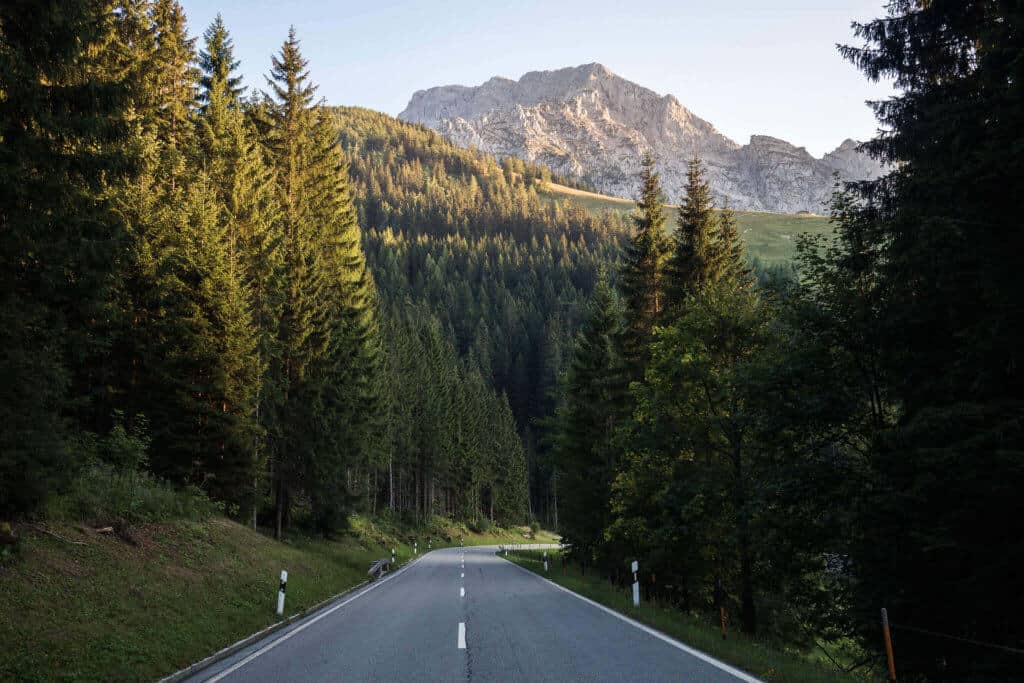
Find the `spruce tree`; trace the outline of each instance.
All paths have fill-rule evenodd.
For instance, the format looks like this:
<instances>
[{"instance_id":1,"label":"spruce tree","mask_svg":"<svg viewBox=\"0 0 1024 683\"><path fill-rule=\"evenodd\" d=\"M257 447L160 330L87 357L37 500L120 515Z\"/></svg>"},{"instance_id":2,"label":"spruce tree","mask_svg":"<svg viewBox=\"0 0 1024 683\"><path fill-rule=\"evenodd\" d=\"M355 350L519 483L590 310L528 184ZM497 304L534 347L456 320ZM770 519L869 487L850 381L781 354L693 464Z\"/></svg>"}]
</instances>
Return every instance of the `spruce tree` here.
<instances>
[{"instance_id":1,"label":"spruce tree","mask_svg":"<svg viewBox=\"0 0 1024 683\"><path fill-rule=\"evenodd\" d=\"M673 318L681 315L687 297L697 295L706 285L728 279L744 286L751 284L750 271L746 264L742 242L738 232L735 215L725 202L721 210L716 211L704 167L699 159L694 158L688 166L686 194L678 210L677 229L673 235L672 252L666 265L665 284L666 308Z\"/></svg>"},{"instance_id":2,"label":"spruce tree","mask_svg":"<svg viewBox=\"0 0 1024 683\"><path fill-rule=\"evenodd\" d=\"M204 113L210 102L210 93L221 89L229 101L237 106L245 90L242 84L242 78L235 73L241 62L234 59L234 44L219 12L213 21L203 34L204 48L199 54L199 66L203 73L200 78L201 89L199 97Z\"/></svg>"},{"instance_id":3,"label":"spruce tree","mask_svg":"<svg viewBox=\"0 0 1024 683\"><path fill-rule=\"evenodd\" d=\"M716 269L719 274L719 279L727 279L742 287L751 286L753 282L752 272L745 256L744 245L738 227L735 214L726 199L718 213L718 227L715 245L715 253Z\"/></svg>"},{"instance_id":4,"label":"spruce tree","mask_svg":"<svg viewBox=\"0 0 1024 683\"><path fill-rule=\"evenodd\" d=\"M279 209L272 170L265 161L255 128L246 117L238 98L242 91L240 78L233 73L238 63L234 58L231 39L219 16L204 34L205 46L200 59L202 70L200 98L205 105L199 118L200 160L210 179L208 189L217 199L221 206L218 220L225 244L230 296L224 304L235 312L232 325L239 331L248 327L255 348L248 348L248 341L236 338L231 341L235 372L250 378L251 396L245 391L232 405L251 406L253 414L244 418L250 424L240 432L249 434L250 442L245 449L249 462L246 473L236 467L233 479L245 475L250 483L244 496L239 489L233 493L235 501L243 499L256 515L256 480L264 468L267 432L277 391L276 377L280 359L277 342L281 295L282 261Z\"/></svg>"},{"instance_id":5,"label":"spruce tree","mask_svg":"<svg viewBox=\"0 0 1024 683\"><path fill-rule=\"evenodd\" d=\"M314 154L311 137L315 86L308 82L307 61L302 57L293 27L279 54L272 57L272 72L266 79L272 93L264 95L264 140L271 162L276 168L277 191L281 207L283 263L285 275L278 343L280 347L280 401L272 418L280 432L273 454L274 493L276 514L275 531L279 538L287 524L293 488L303 483L303 473L309 471L318 426L311 420L311 413L318 404L319 386L310 372L313 365L324 358L330 342L326 272L318 242L321 235L309 202L307 165Z\"/></svg>"},{"instance_id":6,"label":"spruce tree","mask_svg":"<svg viewBox=\"0 0 1024 683\"><path fill-rule=\"evenodd\" d=\"M197 105L199 73L196 63L195 39L188 36L185 14L179 0L155 0L152 12L155 37L154 66L151 101L156 133L162 144L160 159L169 178L171 190L175 190L180 176L186 173L187 156L193 136L192 116Z\"/></svg>"},{"instance_id":7,"label":"spruce tree","mask_svg":"<svg viewBox=\"0 0 1024 683\"><path fill-rule=\"evenodd\" d=\"M648 346L653 329L664 308L664 298L662 293L664 264L668 249L665 233L664 198L653 158L648 152L642 160L641 189L636 212L633 217L634 231L626 248L620 277L626 310L626 331L624 337L624 354L634 377L641 377L648 353Z\"/></svg>"},{"instance_id":8,"label":"spruce tree","mask_svg":"<svg viewBox=\"0 0 1024 683\"><path fill-rule=\"evenodd\" d=\"M346 501L336 474L368 458L369 434L380 428L380 405L374 391L381 353L375 310L376 294L365 260L346 167L337 146L337 136L330 117L314 103L315 87L308 82L307 64L299 49L299 43L293 28L279 55L274 57L269 83L273 94L267 96L266 141L278 172L278 189L282 210L286 281L280 340L283 376L282 442L276 467L280 528L287 508L288 488L294 480L303 479L313 502L316 522L326 531L339 525Z\"/></svg>"},{"instance_id":9,"label":"spruce tree","mask_svg":"<svg viewBox=\"0 0 1024 683\"><path fill-rule=\"evenodd\" d=\"M203 412L194 381L205 366L195 352L203 345L195 288L201 284L201 274L195 271L193 220L203 224L216 209L191 186L206 180L187 167L197 148L194 117L198 71L195 67L194 40L188 37L183 10L177 0L158 0L151 8L148 39L140 39L130 54L137 61L138 96L136 100L139 122L137 143L146 162L138 178L121 193L120 210L130 227L129 244L118 281L117 300L122 312L113 358L117 362L115 403L131 418L143 414L151 424L153 438L150 464L156 473L179 483L206 479L199 462L203 439L199 424Z\"/></svg>"},{"instance_id":10,"label":"spruce tree","mask_svg":"<svg viewBox=\"0 0 1024 683\"><path fill-rule=\"evenodd\" d=\"M604 528L610 523L609 502L612 482L618 467L618 449L613 446L613 436L626 411L629 376L621 354L621 336L624 332L620 305L607 281L603 278L598 281L591 300L588 317L577 339L565 384L565 404L560 408L555 420L553 459L560 477L562 495L559 502L560 533L573 545L572 553L587 563L601 554Z\"/></svg>"},{"instance_id":11,"label":"spruce tree","mask_svg":"<svg viewBox=\"0 0 1024 683\"><path fill-rule=\"evenodd\" d=\"M717 240L721 222L715 211L710 187L705 178L703 166L699 159L695 158L688 164L686 194L678 210L677 226L672 238L672 251L665 268L665 286L666 308L678 314L686 298L694 293L703 284L716 279L721 265L716 257L718 247Z\"/></svg>"},{"instance_id":12,"label":"spruce tree","mask_svg":"<svg viewBox=\"0 0 1024 683\"><path fill-rule=\"evenodd\" d=\"M109 189L130 178L137 160L130 145L129 99L133 93L122 64L112 58L120 27L115 2L72 1L60 3L6 2L0 8L0 273L0 424L0 517L32 511L75 472L79 451L71 446L76 429L69 419L96 392L98 376L75 372L88 366L84 360L104 351L108 340L98 330L98 322L106 319L112 262L123 239L124 225L113 210Z\"/></svg>"},{"instance_id":13,"label":"spruce tree","mask_svg":"<svg viewBox=\"0 0 1024 683\"><path fill-rule=\"evenodd\" d=\"M867 150L893 165L886 176L860 186L860 224L867 226L866 243L879 250L881 302L864 298L864 306L879 303L882 338L887 340L880 358L890 385L885 389L898 408L895 427L878 433L869 461L874 477L858 525L875 533L854 546L851 559L857 573L857 605L862 623L884 603L895 620L962 637L1006 645L1020 643L1024 630L1012 615L1021 612L1022 595L1011 587L1024 558L1024 542L1019 520L1019 482L1024 481L1023 376L1018 329L1024 328L1020 258L1024 236L1019 228L1020 198L1024 183L1024 100L1020 86L1023 16L1016 4L973 0L942 2L894 0L883 17L854 26L864 45L842 50L870 79L894 81L898 94L873 105L884 133L866 145ZM999 680L1014 676L1018 665L947 640L903 638L903 675L938 680ZM873 538L883 538L900 553L884 553ZM858 269L857 261L835 263L836 268Z\"/></svg>"}]
</instances>

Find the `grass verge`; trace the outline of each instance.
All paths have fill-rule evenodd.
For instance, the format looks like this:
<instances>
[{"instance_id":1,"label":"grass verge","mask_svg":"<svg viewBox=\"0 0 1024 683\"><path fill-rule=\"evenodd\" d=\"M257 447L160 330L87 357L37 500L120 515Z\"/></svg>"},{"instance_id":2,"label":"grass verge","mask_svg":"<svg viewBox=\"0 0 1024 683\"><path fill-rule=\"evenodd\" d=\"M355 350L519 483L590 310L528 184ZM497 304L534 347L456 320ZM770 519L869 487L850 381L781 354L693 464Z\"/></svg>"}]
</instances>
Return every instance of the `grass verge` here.
<instances>
[{"instance_id":1,"label":"grass verge","mask_svg":"<svg viewBox=\"0 0 1024 683\"><path fill-rule=\"evenodd\" d=\"M578 565L567 563L563 566L556 551L549 551L549 572L544 574L541 550L510 552L507 559L562 586L668 635L690 646L768 682L803 683L860 683L876 680L870 672L848 673L837 671L835 667L808 654L781 649L761 639L747 637L737 632L729 632L727 640L722 640L719 629L714 625L677 609L643 601L638 609L633 607L631 593L610 583L598 574L581 575Z\"/></svg>"},{"instance_id":2,"label":"grass verge","mask_svg":"<svg viewBox=\"0 0 1024 683\"><path fill-rule=\"evenodd\" d=\"M435 548L458 543L460 535L467 545L530 541L528 528L496 529L478 534L460 525L437 521L420 530L403 529L385 522L353 517L351 533L332 541L294 536L284 544L220 516L203 521L178 521L134 526L126 537L94 533L72 524L23 525L17 529L22 539L17 554L0 564L0 644L0 681L59 681L84 680L125 681L156 680L277 621L275 606L280 570L289 570L286 614L294 614L364 581L369 561L388 556L394 546L400 564L412 559L414 541L422 552L429 542Z\"/></svg>"}]
</instances>

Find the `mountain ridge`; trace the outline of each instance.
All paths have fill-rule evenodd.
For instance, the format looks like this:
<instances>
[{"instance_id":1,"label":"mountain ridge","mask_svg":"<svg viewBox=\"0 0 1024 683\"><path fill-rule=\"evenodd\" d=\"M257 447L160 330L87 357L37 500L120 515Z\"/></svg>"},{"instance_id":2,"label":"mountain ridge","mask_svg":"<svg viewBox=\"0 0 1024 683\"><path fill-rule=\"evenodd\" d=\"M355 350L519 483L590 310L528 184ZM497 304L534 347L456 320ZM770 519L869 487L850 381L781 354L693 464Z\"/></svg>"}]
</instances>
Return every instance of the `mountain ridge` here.
<instances>
[{"instance_id":1,"label":"mountain ridge","mask_svg":"<svg viewBox=\"0 0 1024 683\"><path fill-rule=\"evenodd\" d=\"M848 139L818 159L803 148L771 135L752 135L747 145L740 145L683 106L673 94L661 94L621 77L597 62L574 67L528 72L517 80L496 76L477 86L449 85L415 91L399 119L426 125L460 146L475 147L498 156L512 156L551 167L557 173L581 178L607 194L623 197L633 196L640 159L646 151L654 154L671 200L677 199L684 184L687 162L696 155L705 162L712 189L719 201L727 200L734 208L792 213L823 213L834 186L833 172L845 180L863 180L882 174L886 168L857 149L858 142Z\"/></svg>"}]
</instances>

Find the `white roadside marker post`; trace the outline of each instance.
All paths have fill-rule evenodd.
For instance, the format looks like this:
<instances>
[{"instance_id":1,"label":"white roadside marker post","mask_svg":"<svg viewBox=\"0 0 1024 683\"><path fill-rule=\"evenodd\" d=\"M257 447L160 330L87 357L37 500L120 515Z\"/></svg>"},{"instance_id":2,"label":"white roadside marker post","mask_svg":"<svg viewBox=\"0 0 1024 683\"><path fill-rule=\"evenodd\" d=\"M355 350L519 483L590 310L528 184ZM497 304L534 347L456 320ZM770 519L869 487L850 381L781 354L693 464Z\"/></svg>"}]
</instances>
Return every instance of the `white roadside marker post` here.
<instances>
[{"instance_id":1,"label":"white roadside marker post","mask_svg":"<svg viewBox=\"0 0 1024 683\"><path fill-rule=\"evenodd\" d=\"M396 554L394 546L392 549L392 555L391 562L393 566L396 562Z\"/></svg>"},{"instance_id":2,"label":"white roadside marker post","mask_svg":"<svg viewBox=\"0 0 1024 683\"><path fill-rule=\"evenodd\" d=\"M632 563L632 570L634 577L634 582L632 587L633 591L633 606L638 608L640 599L639 594L639 585L637 573L638 573L638 561L634 560Z\"/></svg>"},{"instance_id":3,"label":"white roadside marker post","mask_svg":"<svg viewBox=\"0 0 1024 683\"><path fill-rule=\"evenodd\" d=\"M544 570L546 574L548 571L548 565L547 552L545 549L544 554Z\"/></svg>"},{"instance_id":4,"label":"white roadside marker post","mask_svg":"<svg viewBox=\"0 0 1024 683\"><path fill-rule=\"evenodd\" d=\"M282 570L280 578L280 583L277 604L277 615L283 615L284 603L285 599L287 576L288 575L286 570Z\"/></svg>"},{"instance_id":5,"label":"white roadside marker post","mask_svg":"<svg viewBox=\"0 0 1024 683\"><path fill-rule=\"evenodd\" d=\"M418 553L418 542L416 541L414 541L414 555L417 555Z\"/></svg>"}]
</instances>

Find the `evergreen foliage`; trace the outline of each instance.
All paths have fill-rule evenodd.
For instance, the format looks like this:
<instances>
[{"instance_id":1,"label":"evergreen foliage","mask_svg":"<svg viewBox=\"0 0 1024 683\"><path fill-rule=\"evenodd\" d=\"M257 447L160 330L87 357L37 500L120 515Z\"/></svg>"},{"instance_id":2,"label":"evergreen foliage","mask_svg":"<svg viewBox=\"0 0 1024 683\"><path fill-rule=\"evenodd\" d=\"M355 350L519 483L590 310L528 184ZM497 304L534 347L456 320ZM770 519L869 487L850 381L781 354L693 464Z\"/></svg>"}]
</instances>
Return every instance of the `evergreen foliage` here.
<instances>
[{"instance_id":1,"label":"evergreen foliage","mask_svg":"<svg viewBox=\"0 0 1024 683\"><path fill-rule=\"evenodd\" d=\"M79 459L74 446L76 417L82 414L83 405L97 389L96 358L105 353L106 339L101 335L112 274L109 266L124 238L125 227L113 210L112 187L131 178L138 158L129 141L131 125L127 107L133 91L117 52L119 26L112 2L75 1L45 7L33 2L7 2L0 9L0 351L0 424L0 516L35 510L50 490L75 472Z\"/></svg>"},{"instance_id":2,"label":"evergreen foliage","mask_svg":"<svg viewBox=\"0 0 1024 683\"><path fill-rule=\"evenodd\" d=\"M1006 3L893 1L885 17L856 27L865 45L842 51L872 79L894 77L900 94L874 106L885 131L866 148L892 164L887 177L836 190L832 207L834 239L801 239L796 280L785 269L753 278L729 207L716 208L699 161L694 159L671 243L665 236L664 198L651 156L643 159L640 200L630 227L617 213L595 216L572 204L546 203L538 190L557 179L542 167L455 148L431 131L362 109L328 107L319 101L294 29L272 60L267 94L246 99L228 30L218 15L197 53L178 0L72 1L51 5L15 1L0 11L0 516L32 516L50 499L134 521L161 518L199 487L231 514L282 533L296 523L329 536L357 509L422 521L443 514L480 525L541 520L560 527L577 560L621 582L627 558L641 559L652 596L691 612L722 606L748 631L784 638L794 649L852 647L878 657L877 612L887 606L898 635L901 676L930 681L1005 681L1020 665L977 642L1020 647L1018 575L1024 556L1016 498L1023 476L1018 328L1023 327L1016 203L1022 181L1021 13ZM156 492L151 513L131 515L142 490Z\"/></svg>"},{"instance_id":3,"label":"evergreen foliage","mask_svg":"<svg viewBox=\"0 0 1024 683\"><path fill-rule=\"evenodd\" d=\"M648 356L648 348L654 326L663 312L665 300L663 290L664 267L669 248L664 229L665 220L664 211L665 201L653 157L648 153L643 157L640 181L641 187L636 211L633 217L634 230L625 249L621 271L621 285L626 307L626 329L624 341L624 355L634 377L640 377Z\"/></svg>"},{"instance_id":4,"label":"evergreen foliage","mask_svg":"<svg viewBox=\"0 0 1024 683\"><path fill-rule=\"evenodd\" d=\"M710 187L705 178L705 172L700 160L695 158L690 163L687 175L686 194L678 209L677 227L672 237L671 252L665 265L665 308L670 317L682 314L681 308L688 296L698 292L707 284L725 280L749 284L750 274L743 251L743 245L738 232L734 213L726 205L716 212Z\"/></svg>"},{"instance_id":5,"label":"evergreen foliage","mask_svg":"<svg viewBox=\"0 0 1024 683\"><path fill-rule=\"evenodd\" d=\"M604 530L611 522L609 509L611 486L619 467L619 450L614 441L615 432L625 418L628 393L628 377L622 356L623 315L620 304L608 282L603 278L598 283L592 296L588 316L577 339L563 389L565 400L555 417L552 458L560 475L561 490L559 516L559 527L565 542L572 544L572 554L585 563L593 562L607 566L616 559L605 557Z\"/></svg>"}]
</instances>

